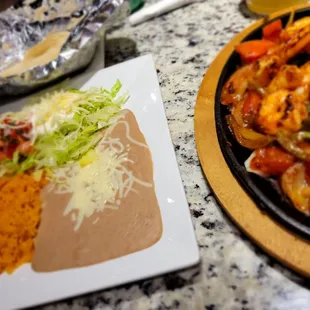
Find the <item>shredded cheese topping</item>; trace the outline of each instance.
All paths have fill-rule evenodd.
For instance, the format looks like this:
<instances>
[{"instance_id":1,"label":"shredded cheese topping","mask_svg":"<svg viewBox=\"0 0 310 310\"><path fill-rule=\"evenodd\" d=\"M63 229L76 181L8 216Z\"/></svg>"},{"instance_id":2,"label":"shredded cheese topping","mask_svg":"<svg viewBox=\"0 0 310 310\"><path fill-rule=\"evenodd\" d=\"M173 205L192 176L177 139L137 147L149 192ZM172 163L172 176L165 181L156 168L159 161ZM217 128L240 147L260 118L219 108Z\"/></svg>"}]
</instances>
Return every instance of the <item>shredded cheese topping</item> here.
<instances>
[{"instance_id":1,"label":"shredded cheese topping","mask_svg":"<svg viewBox=\"0 0 310 310\"><path fill-rule=\"evenodd\" d=\"M121 166L126 160L126 154L119 156L113 151L108 149L105 149L97 160L83 168L80 169L75 177L69 180L71 189L73 190L72 196L68 205L63 215L66 215L72 211L77 210L77 218L74 229L77 230L80 226L84 218L90 216L95 212L101 211L105 208L117 208L120 203L116 198L119 191L120 200L124 194L125 182L123 182L123 173ZM133 181L131 181L127 190L131 189Z\"/></svg>"},{"instance_id":2,"label":"shredded cheese topping","mask_svg":"<svg viewBox=\"0 0 310 310\"><path fill-rule=\"evenodd\" d=\"M119 208L122 199L126 197L131 192L138 192L133 187L135 183L145 187L153 187L152 183L141 180L133 175L133 173L124 165L126 162L135 163L128 158L129 146L122 143L119 138L113 138L109 135L117 125L121 125L125 126L127 139L133 143L141 147L147 147L146 145L134 139L130 136L130 130L128 122L122 120L116 122L106 130L102 139L95 150L96 156L86 156L86 160L82 160L80 164L76 163L55 170L53 182L56 184L56 193L62 194L67 193L73 193L67 207L64 212L64 215L71 214L72 221L75 222L74 229L75 231L79 229L85 217L89 217L96 212L102 211L106 208L110 208L115 209Z\"/></svg>"}]
</instances>

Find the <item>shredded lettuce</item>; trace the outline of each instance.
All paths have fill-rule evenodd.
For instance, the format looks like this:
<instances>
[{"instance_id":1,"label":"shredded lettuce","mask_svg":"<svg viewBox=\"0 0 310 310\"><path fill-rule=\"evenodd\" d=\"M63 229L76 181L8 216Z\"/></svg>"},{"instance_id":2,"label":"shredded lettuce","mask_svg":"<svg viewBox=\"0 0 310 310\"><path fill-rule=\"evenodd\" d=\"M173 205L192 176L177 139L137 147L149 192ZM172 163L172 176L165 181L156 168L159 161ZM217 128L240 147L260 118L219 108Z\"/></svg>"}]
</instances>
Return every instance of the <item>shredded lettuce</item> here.
<instances>
[{"instance_id":1,"label":"shredded lettuce","mask_svg":"<svg viewBox=\"0 0 310 310\"><path fill-rule=\"evenodd\" d=\"M13 155L13 156L12 160L13 164L17 165L19 160L19 151L15 151Z\"/></svg>"},{"instance_id":2,"label":"shredded lettuce","mask_svg":"<svg viewBox=\"0 0 310 310\"><path fill-rule=\"evenodd\" d=\"M36 159L39 166L59 166L71 162L76 161L91 149L101 140L102 136L99 132L101 129L107 127L112 117L119 113L128 98L127 94L117 97L117 95L122 85L118 80L113 86L110 91L102 88L92 88L86 91L72 89L68 91L78 92L80 96L75 103L76 107L75 112L72 118L62 123L57 130L43 135L36 140L35 147L37 150Z\"/></svg>"},{"instance_id":3,"label":"shredded lettuce","mask_svg":"<svg viewBox=\"0 0 310 310\"><path fill-rule=\"evenodd\" d=\"M59 122L55 130L38 135L34 142L34 147L36 151L26 158L20 156L19 152L15 152L12 160L7 160L1 164L7 172L12 173L23 172L32 168L54 167L73 162L78 160L90 150L95 147L102 137L100 130L109 126L114 116L119 113L128 98L128 94L117 96L122 86L121 82L118 79L110 91L102 88L94 88L84 91L76 89L69 89L65 92L79 94L72 104L74 106L73 111L73 116L65 121Z\"/></svg>"}]
</instances>

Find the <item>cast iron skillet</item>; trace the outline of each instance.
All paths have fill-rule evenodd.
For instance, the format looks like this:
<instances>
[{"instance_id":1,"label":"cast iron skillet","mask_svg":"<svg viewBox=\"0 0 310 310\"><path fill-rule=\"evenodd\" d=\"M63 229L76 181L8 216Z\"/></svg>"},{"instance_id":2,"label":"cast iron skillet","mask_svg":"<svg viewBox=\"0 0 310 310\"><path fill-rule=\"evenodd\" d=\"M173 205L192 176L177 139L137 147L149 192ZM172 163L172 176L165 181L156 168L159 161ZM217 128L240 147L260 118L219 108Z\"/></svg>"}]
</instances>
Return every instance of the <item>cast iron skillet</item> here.
<instances>
[{"instance_id":1,"label":"cast iron skillet","mask_svg":"<svg viewBox=\"0 0 310 310\"><path fill-rule=\"evenodd\" d=\"M244 166L244 161L250 156L251 151L239 145L230 131L224 116L229 114L228 108L220 103L220 96L223 85L241 63L239 55L234 51L229 58L221 74L217 87L215 101L215 110L216 130L221 150L228 165L234 176L260 209L267 212L284 226L305 238L310 240L310 216L306 216L295 208L288 198L285 197L275 182L262 178L257 175L247 172ZM246 37L244 41L262 38L262 28L259 27ZM306 8L295 11L295 20L305 17L310 15L310 8ZM308 55L300 55L290 62L299 65L310 59ZM280 18L285 26L289 18L289 14L285 14Z\"/></svg>"}]
</instances>

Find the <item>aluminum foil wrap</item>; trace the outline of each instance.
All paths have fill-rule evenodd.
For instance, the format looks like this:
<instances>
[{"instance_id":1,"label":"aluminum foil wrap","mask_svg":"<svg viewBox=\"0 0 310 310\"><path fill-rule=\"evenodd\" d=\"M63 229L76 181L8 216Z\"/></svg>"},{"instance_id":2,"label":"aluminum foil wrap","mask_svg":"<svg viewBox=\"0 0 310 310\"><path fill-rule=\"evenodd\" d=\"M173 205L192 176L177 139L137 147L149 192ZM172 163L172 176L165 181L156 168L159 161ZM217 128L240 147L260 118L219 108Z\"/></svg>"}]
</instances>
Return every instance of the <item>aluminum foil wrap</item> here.
<instances>
[{"instance_id":1,"label":"aluminum foil wrap","mask_svg":"<svg viewBox=\"0 0 310 310\"><path fill-rule=\"evenodd\" d=\"M31 91L79 69L85 68L91 61L95 53L97 44L100 38L108 28L125 19L129 13L129 0L20 0L11 8L0 14L0 73L13 65L22 61L26 52L46 38L50 33L68 31L69 36L62 46L58 56L46 64L34 67L20 74L0 78L0 96L7 95L20 95Z\"/></svg>"}]
</instances>

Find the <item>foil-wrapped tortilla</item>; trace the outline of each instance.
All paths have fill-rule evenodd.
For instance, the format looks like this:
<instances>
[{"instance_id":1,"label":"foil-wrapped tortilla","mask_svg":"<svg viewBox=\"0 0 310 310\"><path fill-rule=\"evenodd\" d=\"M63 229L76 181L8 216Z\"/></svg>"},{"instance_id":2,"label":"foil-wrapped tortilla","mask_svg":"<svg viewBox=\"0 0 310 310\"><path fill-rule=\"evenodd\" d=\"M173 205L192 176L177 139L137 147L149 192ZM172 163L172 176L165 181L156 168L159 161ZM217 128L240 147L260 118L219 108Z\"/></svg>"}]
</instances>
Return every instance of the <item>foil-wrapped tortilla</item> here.
<instances>
[{"instance_id":1,"label":"foil-wrapped tortilla","mask_svg":"<svg viewBox=\"0 0 310 310\"><path fill-rule=\"evenodd\" d=\"M106 30L112 25L123 20L129 14L129 0L20 0L11 8L0 14L0 95L18 95L23 94L77 70L85 67L89 64L95 53L97 43Z\"/></svg>"}]
</instances>

